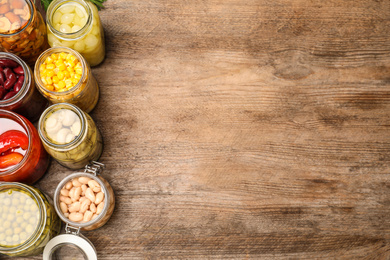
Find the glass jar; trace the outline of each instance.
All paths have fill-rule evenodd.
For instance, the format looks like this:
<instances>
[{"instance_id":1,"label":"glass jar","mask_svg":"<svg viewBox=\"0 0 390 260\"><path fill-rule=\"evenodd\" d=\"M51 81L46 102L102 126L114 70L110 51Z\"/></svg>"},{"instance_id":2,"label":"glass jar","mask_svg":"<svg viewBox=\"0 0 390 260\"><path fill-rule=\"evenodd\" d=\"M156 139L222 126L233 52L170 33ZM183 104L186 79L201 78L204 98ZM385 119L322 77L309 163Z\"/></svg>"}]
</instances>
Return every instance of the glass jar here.
<instances>
[{"instance_id":1,"label":"glass jar","mask_svg":"<svg viewBox=\"0 0 390 260\"><path fill-rule=\"evenodd\" d=\"M114 211L115 203L115 198L113 190L109 183L99 175L104 168L104 164L96 162L92 162L91 164L86 166L84 172L73 173L62 180L57 187L54 194L54 206L57 213L61 220L66 223L66 234L58 236L49 241L44 250L43 255L44 260L52 259L52 257L60 247L65 245L70 244L81 250L88 260L97 259L96 250L90 241L79 233L81 229L87 231L96 229L104 225L109 219ZM88 189L94 189L96 194L100 193L104 194L103 199L99 199L97 194L95 200L99 200L99 204L105 205L99 208L88 194ZM71 221L71 214L81 214L80 221ZM77 193L78 188L80 192Z\"/></svg>"},{"instance_id":2,"label":"glass jar","mask_svg":"<svg viewBox=\"0 0 390 260\"><path fill-rule=\"evenodd\" d=\"M20 65L23 69L23 76L24 78L23 83L19 91L15 95L8 99L4 100L0 100L0 109L3 109L13 111L27 118L32 122L36 121L39 117L48 104L48 102L39 92L35 87L35 84L32 72L28 65L16 55L11 53L0 52L0 59L9 59L14 61Z\"/></svg>"},{"instance_id":3,"label":"glass jar","mask_svg":"<svg viewBox=\"0 0 390 260\"><path fill-rule=\"evenodd\" d=\"M39 135L47 152L63 166L73 169L78 169L82 168L91 161L98 160L103 150L103 143L101 135L95 123L92 118L77 107L71 104L65 103L59 103L48 107L42 114L38 124Z\"/></svg>"},{"instance_id":4,"label":"glass jar","mask_svg":"<svg viewBox=\"0 0 390 260\"><path fill-rule=\"evenodd\" d=\"M87 113L93 110L97 103L99 98L99 88L96 80L92 73L88 64L82 56L77 52L69 48L63 47L53 47L44 52L38 59L35 65L34 74L38 90L52 103L70 103L75 105ZM82 73L81 78L75 86L66 91L59 91L49 90L47 85L42 81L41 69L41 65L43 65L47 58L53 54L59 54L64 53L73 55L81 63Z\"/></svg>"},{"instance_id":5,"label":"glass jar","mask_svg":"<svg viewBox=\"0 0 390 260\"><path fill-rule=\"evenodd\" d=\"M14 53L25 61L30 66L34 66L35 61L41 53L49 47L47 40L46 30L46 26L41 14L36 9L34 3L30 0L3 0L2 3L3 12L8 11L0 19L0 48L2 51Z\"/></svg>"},{"instance_id":6,"label":"glass jar","mask_svg":"<svg viewBox=\"0 0 390 260\"><path fill-rule=\"evenodd\" d=\"M52 205L52 200L41 192L38 188L15 182L0 182L0 207L1 211L0 220L0 253L10 256L30 256L40 254L49 240L59 234L61 227L61 223Z\"/></svg>"},{"instance_id":7,"label":"glass jar","mask_svg":"<svg viewBox=\"0 0 390 260\"><path fill-rule=\"evenodd\" d=\"M54 0L49 6L46 14L48 41L51 47L62 46L71 48L81 53L92 67L101 63L104 59L105 55L104 34L97 8L94 4L87 0Z\"/></svg>"},{"instance_id":8,"label":"glass jar","mask_svg":"<svg viewBox=\"0 0 390 260\"><path fill-rule=\"evenodd\" d=\"M16 162L12 165L4 165L4 168L0 168L0 181L17 182L21 182L31 184L39 180L46 171L49 165L50 159L42 144L37 131L30 121L14 112L0 109L0 142L4 141L7 139L2 140L8 133L17 132L15 139L7 149L0 153L0 163L6 161L11 158Z\"/></svg>"}]
</instances>

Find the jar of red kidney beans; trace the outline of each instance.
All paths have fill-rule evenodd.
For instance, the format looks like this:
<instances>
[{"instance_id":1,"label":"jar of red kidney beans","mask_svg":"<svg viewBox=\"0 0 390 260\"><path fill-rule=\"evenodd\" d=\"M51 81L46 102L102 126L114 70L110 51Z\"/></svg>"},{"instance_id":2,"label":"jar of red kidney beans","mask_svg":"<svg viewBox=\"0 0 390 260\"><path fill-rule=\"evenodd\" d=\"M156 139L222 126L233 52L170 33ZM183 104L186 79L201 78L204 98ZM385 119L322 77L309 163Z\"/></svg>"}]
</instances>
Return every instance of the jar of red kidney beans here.
<instances>
[{"instance_id":1,"label":"jar of red kidney beans","mask_svg":"<svg viewBox=\"0 0 390 260\"><path fill-rule=\"evenodd\" d=\"M36 88L32 72L25 62L17 56L11 53L0 52L0 109L3 109L13 111L25 117L33 122L38 119L43 111L47 107L48 102L39 92Z\"/></svg>"},{"instance_id":2,"label":"jar of red kidney beans","mask_svg":"<svg viewBox=\"0 0 390 260\"><path fill-rule=\"evenodd\" d=\"M36 128L32 124L32 123L22 116L10 111L0 109L0 181L15 182L20 182L28 184L31 184L39 180L46 171L48 167L50 159L41 142Z\"/></svg>"}]
</instances>

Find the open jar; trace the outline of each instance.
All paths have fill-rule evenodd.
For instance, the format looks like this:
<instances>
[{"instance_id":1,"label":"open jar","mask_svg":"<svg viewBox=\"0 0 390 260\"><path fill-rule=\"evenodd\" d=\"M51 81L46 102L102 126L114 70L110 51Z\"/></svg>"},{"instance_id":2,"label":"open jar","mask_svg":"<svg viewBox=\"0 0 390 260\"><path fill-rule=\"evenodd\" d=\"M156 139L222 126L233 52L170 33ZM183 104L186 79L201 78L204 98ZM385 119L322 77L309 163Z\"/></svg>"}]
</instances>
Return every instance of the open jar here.
<instances>
[{"instance_id":1,"label":"open jar","mask_svg":"<svg viewBox=\"0 0 390 260\"><path fill-rule=\"evenodd\" d=\"M113 190L109 183L103 178L100 175L105 165L98 162L93 162L86 166L84 172L73 173L62 180L57 187L54 194L54 206L57 213L61 220L67 224L65 228L66 234L58 236L49 241L44 250L43 255L43 260L49 260L61 246L72 245L82 251L85 256L90 260L97 259L96 251L92 243L86 238L80 234L80 230L85 230L87 231L96 229L104 225L109 219L114 211L115 203L115 199Z\"/></svg>"},{"instance_id":2,"label":"open jar","mask_svg":"<svg viewBox=\"0 0 390 260\"><path fill-rule=\"evenodd\" d=\"M36 121L47 106L48 102L39 92L35 87L33 75L30 68L24 61L14 54L4 52L0 52L0 78L3 78L3 83L0 90L3 94L0 93L0 109L3 109L13 111L27 118L32 122ZM4 87L7 83L14 82L13 84L9 86L7 91Z\"/></svg>"},{"instance_id":3,"label":"open jar","mask_svg":"<svg viewBox=\"0 0 390 260\"><path fill-rule=\"evenodd\" d=\"M98 160L103 150L103 143L101 135L93 119L87 114L74 105L66 103L59 103L48 107L42 114L38 124L38 132L46 151L63 166L73 169L78 169L82 168L87 164L92 161Z\"/></svg>"},{"instance_id":4,"label":"open jar","mask_svg":"<svg viewBox=\"0 0 390 260\"><path fill-rule=\"evenodd\" d=\"M87 0L54 0L49 6L46 15L46 19L48 27L48 41L51 47L62 46L71 48L81 53L92 67L101 63L104 59L105 55L104 34L97 8L94 4Z\"/></svg>"},{"instance_id":5,"label":"open jar","mask_svg":"<svg viewBox=\"0 0 390 260\"><path fill-rule=\"evenodd\" d=\"M34 3L30 0L3 0L1 5L2 9L2 14L5 14L0 19L0 50L13 53L22 58L28 65L33 66L37 58L43 51L49 47L47 40L46 30L46 26L41 14L36 9Z\"/></svg>"},{"instance_id":6,"label":"open jar","mask_svg":"<svg viewBox=\"0 0 390 260\"><path fill-rule=\"evenodd\" d=\"M0 181L17 182L21 182L31 184L40 179L47 170L50 160L49 156L43 147L37 131L30 121L14 112L0 109Z\"/></svg>"},{"instance_id":7,"label":"open jar","mask_svg":"<svg viewBox=\"0 0 390 260\"><path fill-rule=\"evenodd\" d=\"M49 240L59 234L61 227L61 223L51 203L51 199L42 193L39 189L23 184L15 182L0 182L0 207L1 211L0 218L0 253L10 256L30 256L40 254Z\"/></svg>"},{"instance_id":8,"label":"open jar","mask_svg":"<svg viewBox=\"0 0 390 260\"><path fill-rule=\"evenodd\" d=\"M63 102L74 104L87 113L93 110L97 103L99 98L99 88L96 80L88 64L82 56L78 52L66 47L54 47L45 51L38 59L35 65L34 74L38 90L42 93L43 96L53 103L65 103Z\"/></svg>"}]
</instances>

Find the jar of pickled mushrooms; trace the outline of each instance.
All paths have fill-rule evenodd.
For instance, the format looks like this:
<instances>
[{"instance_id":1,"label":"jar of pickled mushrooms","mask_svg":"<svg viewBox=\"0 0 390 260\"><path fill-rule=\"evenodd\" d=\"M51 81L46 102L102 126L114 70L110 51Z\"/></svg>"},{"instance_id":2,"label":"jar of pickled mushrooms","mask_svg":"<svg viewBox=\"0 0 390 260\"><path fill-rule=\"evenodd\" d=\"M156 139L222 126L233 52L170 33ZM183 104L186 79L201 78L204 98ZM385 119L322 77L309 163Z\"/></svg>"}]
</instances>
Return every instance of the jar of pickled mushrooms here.
<instances>
[{"instance_id":1,"label":"jar of pickled mushrooms","mask_svg":"<svg viewBox=\"0 0 390 260\"><path fill-rule=\"evenodd\" d=\"M98 159L102 153L103 147L103 143L101 135L95 123L91 117L76 106L66 103L59 103L48 107L41 115L38 125L38 131L44 147L49 154L62 165L71 169L78 169L82 168L89 163Z\"/></svg>"}]
</instances>

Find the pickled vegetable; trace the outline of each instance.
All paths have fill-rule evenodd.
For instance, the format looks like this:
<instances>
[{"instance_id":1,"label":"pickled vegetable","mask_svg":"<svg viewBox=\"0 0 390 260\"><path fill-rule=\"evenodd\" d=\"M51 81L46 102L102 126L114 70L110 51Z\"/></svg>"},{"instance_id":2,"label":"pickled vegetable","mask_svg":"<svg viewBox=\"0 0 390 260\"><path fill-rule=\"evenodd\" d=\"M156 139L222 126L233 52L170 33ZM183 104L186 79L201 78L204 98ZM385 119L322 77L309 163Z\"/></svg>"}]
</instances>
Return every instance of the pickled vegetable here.
<instances>
[{"instance_id":1,"label":"pickled vegetable","mask_svg":"<svg viewBox=\"0 0 390 260\"><path fill-rule=\"evenodd\" d=\"M37 203L33 198L26 193L19 190L10 189L0 192L0 216L0 247L15 247L27 241L38 227L40 215Z\"/></svg>"},{"instance_id":2,"label":"pickled vegetable","mask_svg":"<svg viewBox=\"0 0 390 260\"><path fill-rule=\"evenodd\" d=\"M48 39L50 46L62 46L71 48L81 53L90 65L91 66L95 66L99 64L103 61L105 55L104 36L100 18L96 6L89 1L82 3L78 1L69 1L61 5L56 9L49 8L47 15L48 27ZM53 1L52 5L55 6L57 2ZM92 20L87 20L91 16Z\"/></svg>"},{"instance_id":3,"label":"pickled vegetable","mask_svg":"<svg viewBox=\"0 0 390 260\"><path fill-rule=\"evenodd\" d=\"M49 164L49 157L41 143L38 133L34 126L25 118L15 113L0 109L0 181L16 181L26 183L34 183L44 174Z\"/></svg>"},{"instance_id":4,"label":"pickled vegetable","mask_svg":"<svg viewBox=\"0 0 390 260\"><path fill-rule=\"evenodd\" d=\"M97 104L99 97L99 88L90 68L83 57L77 52L71 49L62 47L55 47L46 51L39 57L35 66L35 78L38 89L47 99L53 103L70 103L77 106L87 113L91 111Z\"/></svg>"},{"instance_id":5,"label":"pickled vegetable","mask_svg":"<svg viewBox=\"0 0 390 260\"><path fill-rule=\"evenodd\" d=\"M82 168L90 162L99 158L102 152L103 144L100 133L91 117L87 114L65 103L63 104L57 104L50 107L44 112L39 122L39 133L45 148L49 154L61 164L66 167L73 169L78 169Z\"/></svg>"},{"instance_id":6,"label":"pickled vegetable","mask_svg":"<svg viewBox=\"0 0 390 260\"><path fill-rule=\"evenodd\" d=\"M0 14L2 14L0 18L0 33L2 37L0 37L0 50L7 52L11 52L17 55L27 62L31 67L35 62L35 61L42 52L49 47L46 38L46 26L40 13L36 10L34 5L28 0L2 0L0 7Z\"/></svg>"},{"instance_id":7,"label":"pickled vegetable","mask_svg":"<svg viewBox=\"0 0 390 260\"><path fill-rule=\"evenodd\" d=\"M18 183L0 183L0 253L12 256L30 256L40 254L46 244L50 239L58 234L61 228L61 223L50 202L51 200L37 189L29 186Z\"/></svg>"}]
</instances>

